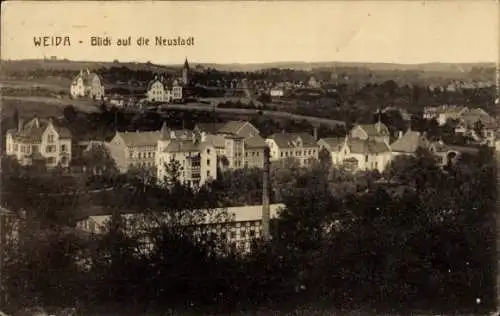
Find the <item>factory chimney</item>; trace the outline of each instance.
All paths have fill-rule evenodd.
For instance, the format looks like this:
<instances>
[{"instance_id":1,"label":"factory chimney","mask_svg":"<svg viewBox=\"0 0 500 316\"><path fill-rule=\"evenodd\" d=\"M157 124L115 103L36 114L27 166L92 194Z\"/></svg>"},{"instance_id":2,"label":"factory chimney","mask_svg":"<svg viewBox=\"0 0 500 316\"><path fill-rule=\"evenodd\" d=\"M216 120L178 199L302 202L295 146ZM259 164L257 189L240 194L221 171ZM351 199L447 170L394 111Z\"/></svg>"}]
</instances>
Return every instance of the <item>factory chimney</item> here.
<instances>
[{"instance_id":1,"label":"factory chimney","mask_svg":"<svg viewBox=\"0 0 500 316\"><path fill-rule=\"evenodd\" d=\"M264 241L269 240L270 236L270 207L269 184L269 175L270 169L269 152L269 148L266 147L264 151L264 158L263 181L263 185L262 190L263 194L262 199L262 237Z\"/></svg>"}]
</instances>

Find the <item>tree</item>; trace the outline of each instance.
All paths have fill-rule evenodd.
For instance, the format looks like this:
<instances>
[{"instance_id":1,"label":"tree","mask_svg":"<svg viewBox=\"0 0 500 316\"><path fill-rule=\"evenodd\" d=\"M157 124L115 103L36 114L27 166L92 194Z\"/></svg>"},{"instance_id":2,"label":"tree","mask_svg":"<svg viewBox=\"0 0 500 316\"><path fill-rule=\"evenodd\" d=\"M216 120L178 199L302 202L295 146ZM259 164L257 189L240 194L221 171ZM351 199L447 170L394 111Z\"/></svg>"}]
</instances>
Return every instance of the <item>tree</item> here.
<instances>
[{"instance_id":1,"label":"tree","mask_svg":"<svg viewBox=\"0 0 500 316\"><path fill-rule=\"evenodd\" d=\"M73 105L68 105L63 109L63 113L64 117L68 123L75 123L77 118L78 114Z\"/></svg>"},{"instance_id":2,"label":"tree","mask_svg":"<svg viewBox=\"0 0 500 316\"><path fill-rule=\"evenodd\" d=\"M108 149L104 144L92 144L90 148L82 153L82 164L86 169L89 172L93 175L115 175L118 171L116 164L113 158L112 158Z\"/></svg>"}]
</instances>

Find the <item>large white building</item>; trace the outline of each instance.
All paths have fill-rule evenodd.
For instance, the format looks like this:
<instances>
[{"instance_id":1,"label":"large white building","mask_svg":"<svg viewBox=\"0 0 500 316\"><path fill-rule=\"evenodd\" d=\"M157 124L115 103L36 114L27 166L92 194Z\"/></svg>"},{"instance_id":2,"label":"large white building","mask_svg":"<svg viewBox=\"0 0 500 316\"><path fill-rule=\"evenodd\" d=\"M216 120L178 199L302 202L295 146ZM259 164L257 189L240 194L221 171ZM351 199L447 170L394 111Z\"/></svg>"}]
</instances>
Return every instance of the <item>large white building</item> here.
<instances>
[{"instance_id":1,"label":"large white building","mask_svg":"<svg viewBox=\"0 0 500 316\"><path fill-rule=\"evenodd\" d=\"M186 222L187 226L193 224L199 228L195 233L199 239L204 238L209 238L211 234L219 238L223 238L228 244L241 252L246 253L250 251L252 241L261 237L262 231L262 205L253 205L251 206L242 206L223 208L207 211L199 210L205 215L199 220L194 223ZM77 228L85 232L93 234L102 234L106 232L107 225L111 219L111 213L102 213L100 209L92 214L88 214L82 217L77 223ZM278 218L280 210L284 208L285 204L270 204L270 219ZM122 218L133 223L144 214L138 213L127 213L122 215ZM169 217L165 217L166 222Z\"/></svg>"},{"instance_id":2,"label":"large white building","mask_svg":"<svg viewBox=\"0 0 500 316\"><path fill-rule=\"evenodd\" d=\"M194 187L200 187L208 181L217 179L217 154L213 145L206 142L200 142L195 139L173 139L168 136L158 140L156 159L157 177L160 182L164 182L174 176L182 183ZM179 169L174 171L177 174L172 174L175 165Z\"/></svg>"},{"instance_id":3,"label":"large white building","mask_svg":"<svg viewBox=\"0 0 500 316\"><path fill-rule=\"evenodd\" d=\"M70 87L70 93L71 97L75 99L80 98L89 98L95 100L100 100L104 99L105 93L104 84L102 78L94 72L90 72L88 69L84 71L82 69L80 72L73 80Z\"/></svg>"},{"instance_id":4,"label":"large white building","mask_svg":"<svg viewBox=\"0 0 500 316\"><path fill-rule=\"evenodd\" d=\"M384 142L380 142L370 139L361 139L349 136L342 138L327 138L321 139L317 142L321 149L325 149L330 153L331 157L332 165L337 166L343 166L352 171L371 171L376 170L380 172L383 172L392 159L391 148Z\"/></svg>"},{"instance_id":5,"label":"large white building","mask_svg":"<svg viewBox=\"0 0 500 316\"><path fill-rule=\"evenodd\" d=\"M36 117L24 125L22 119L18 123L18 128L14 129L8 130L6 134L6 154L15 157L21 165L30 165L37 161L43 162L48 167L55 167L57 166L68 167L72 156L71 148L72 150L71 134L69 130L58 126L53 123L52 119L43 119Z\"/></svg>"},{"instance_id":6,"label":"large white building","mask_svg":"<svg viewBox=\"0 0 500 316\"><path fill-rule=\"evenodd\" d=\"M200 137L202 141L206 141L210 143L215 147L222 170L223 169L238 169L246 167L252 167L263 168L264 164L264 153L267 146L263 138L259 136L260 131L248 121L229 121L225 123L217 123L197 124L194 130Z\"/></svg>"},{"instance_id":7,"label":"large white building","mask_svg":"<svg viewBox=\"0 0 500 316\"><path fill-rule=\"evenodd\" d=\"M313 161L318 159L319 147L314 137L307 133L277 133L270 136L265 140L269 148L270 158L271 161L277 161L289 158L293 158L297 160L301 166L309 166Z\"/></svg>"},{"instance_id":8,"label":"large white building","mask_svg":"<svg viewBox=\"0 0 500 316\"><path fill-rule=\"evenodd\" d=\"M183 87L181 83L177 80L170 81L165 79L161 77L156 76L148 85L147 92L147 99L149 102L153 102L168 103L181 100L183 99Z\"/></svg>"}]
</instances>

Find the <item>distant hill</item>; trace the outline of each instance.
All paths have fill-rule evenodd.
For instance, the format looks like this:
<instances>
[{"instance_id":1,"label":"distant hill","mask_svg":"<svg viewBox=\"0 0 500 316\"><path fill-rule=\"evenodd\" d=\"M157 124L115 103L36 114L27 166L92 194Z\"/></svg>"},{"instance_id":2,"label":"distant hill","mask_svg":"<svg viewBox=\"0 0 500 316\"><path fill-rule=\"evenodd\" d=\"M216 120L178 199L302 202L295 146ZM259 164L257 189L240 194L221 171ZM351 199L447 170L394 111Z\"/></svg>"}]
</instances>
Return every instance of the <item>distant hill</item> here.
<instances>
[{"instance_id":1,"label":"distant hill","mask_svg":"<svg viewBox=\"0 0 500 316\"><path fill-rule=\"evenodd\" d=\"M264 69L274 68L304 70L310 70L322 68L364 68L376 71L413 71L436 72L468 72L474 68L496 68L495 63L435 63L413 64L375 63L351 62L278 62L248 64L232 63L227 64L209 63L200 63L192 62L191 66L200 66L204 68L213 68L224 71L256 71ZM118 67L124 66L132 70L172 71L176 71L183 65L179 64L162 65L153 63L135 62L104 62L61 60L43 60L32 59L28 60L2 60L2 67L5 71L26 69L43 68L75 70L79 70L83 68Z\"/></svg>"},{"instance_id":2,"label":"distant hill","mask_svg":"<svg viewBox=\"0 0 500 316\"><path fill-rule=\"evenodd\" d=\"M316 62L312 63L306 62L275 62L271 63L245 64L239 64L235 63L231 64L200 64L203 66L222 70L233 71L255 71L263 69L275 68L303 70L311 70L321 68L364 68L376 71L413 71L436 72L469 72L471 69L479 67L486 68L495 68L495 63L436 63L414 64L371 63L351 62Z\"/></svg>"}]
</instances>

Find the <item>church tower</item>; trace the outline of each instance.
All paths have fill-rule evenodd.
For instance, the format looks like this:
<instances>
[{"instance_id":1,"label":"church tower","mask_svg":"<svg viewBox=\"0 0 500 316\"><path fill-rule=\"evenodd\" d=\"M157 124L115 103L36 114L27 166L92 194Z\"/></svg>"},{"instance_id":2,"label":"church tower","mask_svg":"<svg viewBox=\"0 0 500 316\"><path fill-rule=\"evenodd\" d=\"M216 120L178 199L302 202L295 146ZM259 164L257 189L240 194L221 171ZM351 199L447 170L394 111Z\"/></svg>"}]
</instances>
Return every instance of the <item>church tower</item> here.
<instances>
[{"instance_id":1,"label":"church tower","mask_svg":"<svg viewBox=\"0 0 500 316\"><path fill-rule=\"evenodd\" d=\"M186 57L182 71L182 77L184 85L188 85L189 81L189 66L187 58Z\"/></svg>"}]
</instances>

